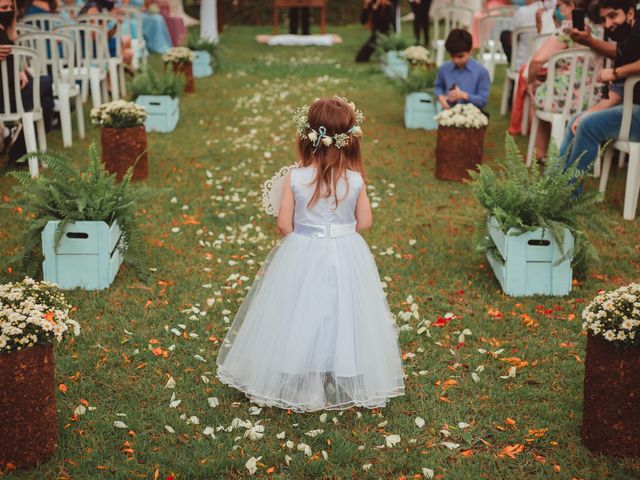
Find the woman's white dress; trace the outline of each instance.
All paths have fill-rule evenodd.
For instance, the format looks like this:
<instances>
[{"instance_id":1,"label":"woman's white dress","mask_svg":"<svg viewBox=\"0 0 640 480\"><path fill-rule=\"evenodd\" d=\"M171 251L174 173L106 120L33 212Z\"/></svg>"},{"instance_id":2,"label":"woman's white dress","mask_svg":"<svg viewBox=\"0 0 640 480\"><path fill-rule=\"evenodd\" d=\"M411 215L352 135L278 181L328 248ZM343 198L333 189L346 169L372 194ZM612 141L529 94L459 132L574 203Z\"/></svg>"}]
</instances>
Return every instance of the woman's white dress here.
<instances>
[{"instance_id":1,"label":"woman's white dress","mask_svg":"<svg viewBox=\"0 0 640 480\"><path fill-rule=\"evenodd\" d=\"M223 382L245 393L252 401L301 412L329 409L344 409L354 406L373 408L384 406L389 398L404 394L402 360L397 340L398 330L387 303L374 259L365 241L355 230L355 206L364 181L358 172L349 171L338 183L339 204L335 209L334 196L321 199L310 208L306 207L314 192L315 167L293 169L291 176L291 184L295 200L294 228L268 256L238 312L221 346L217 359L217 377Z\"/></svg>"}]
</instances>

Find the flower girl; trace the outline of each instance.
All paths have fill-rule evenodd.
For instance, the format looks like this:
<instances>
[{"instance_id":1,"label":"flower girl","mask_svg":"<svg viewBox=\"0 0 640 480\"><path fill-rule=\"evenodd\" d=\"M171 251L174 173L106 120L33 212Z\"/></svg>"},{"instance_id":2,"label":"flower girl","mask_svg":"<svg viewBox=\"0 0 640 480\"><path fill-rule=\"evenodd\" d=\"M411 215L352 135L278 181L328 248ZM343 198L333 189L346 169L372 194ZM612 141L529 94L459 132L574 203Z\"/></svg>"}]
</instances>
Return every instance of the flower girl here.
<instances>
[{"instance_id":1,"label":"flower girl","mask_svg":"<svg viewBox=\"0 0 640 480\"><path fill-rule=\"evenodd\" d=\"M366 190L360 144L362 113L342 98L316 100L311 106L301 107L296 114L300 163L286 177L277 224L284 238L268 256L230 327L217 358L217 377L223 382L245 393L248 398L260 404L305 412L356 407L376 408L385 406L389 398L404 394L402 360L397 341L397 327L388 307L374 259L365 241L357 232L372 227L372 214Z\"/></svg>"}]
</instances>

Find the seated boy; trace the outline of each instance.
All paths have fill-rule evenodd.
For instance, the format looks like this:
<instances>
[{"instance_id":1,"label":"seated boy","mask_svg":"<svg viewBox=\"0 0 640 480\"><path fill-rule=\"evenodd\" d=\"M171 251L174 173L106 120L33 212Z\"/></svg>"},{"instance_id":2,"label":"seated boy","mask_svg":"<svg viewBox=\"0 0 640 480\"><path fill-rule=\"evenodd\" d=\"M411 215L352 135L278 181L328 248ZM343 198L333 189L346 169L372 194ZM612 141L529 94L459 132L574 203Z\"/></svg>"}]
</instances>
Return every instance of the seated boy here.
<instances>
[{"instance_id":1,"label":"seated boy","mask_svg":"<svg viewBox=\"0 0 640 480\"><path fill-rule=\"evenodd\" d=\"M471 103L481 109L487 104L490 87L490 78L487 69L471 57L472 43L472 37L470 33L461 29L453 29L449 34L445 42L445 47L452 60L441 65L438 71L435 83L435 92L441 106L446 110L457 103Z\"/></svg>"}]
</instances>

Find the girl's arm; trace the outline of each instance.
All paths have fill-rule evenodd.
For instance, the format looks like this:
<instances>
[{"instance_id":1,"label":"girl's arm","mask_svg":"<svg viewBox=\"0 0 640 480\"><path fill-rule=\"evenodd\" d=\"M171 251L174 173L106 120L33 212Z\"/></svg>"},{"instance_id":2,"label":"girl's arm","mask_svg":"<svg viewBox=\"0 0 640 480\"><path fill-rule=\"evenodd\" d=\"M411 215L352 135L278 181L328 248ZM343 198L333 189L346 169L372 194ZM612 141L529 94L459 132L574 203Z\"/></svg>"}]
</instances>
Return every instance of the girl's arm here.
<instances>
[{"instance_id":1,"label":"girl's arm","mask_svg":"<svg viewBox=\"0 0 640 480\"><path fill-rule=\"evenodd\" d=\"M291 174L289 173L286 178L277 221L277 227L281 234L285 236L293 231L294 201L294 196L291 187Z\"/></svg>"},{"instance_id":2,"label":"girl's arm","mask_svg":"<svg viewBox=\"0 0 640 480\"><path fill-rule=\"evenodd\" d=\"M355 214L356 218L356 231L361 231L370 228L372 225L372 212L369 200L367 195L365 183L362 188L357 201Z\"/></svg>"}]
</instances>

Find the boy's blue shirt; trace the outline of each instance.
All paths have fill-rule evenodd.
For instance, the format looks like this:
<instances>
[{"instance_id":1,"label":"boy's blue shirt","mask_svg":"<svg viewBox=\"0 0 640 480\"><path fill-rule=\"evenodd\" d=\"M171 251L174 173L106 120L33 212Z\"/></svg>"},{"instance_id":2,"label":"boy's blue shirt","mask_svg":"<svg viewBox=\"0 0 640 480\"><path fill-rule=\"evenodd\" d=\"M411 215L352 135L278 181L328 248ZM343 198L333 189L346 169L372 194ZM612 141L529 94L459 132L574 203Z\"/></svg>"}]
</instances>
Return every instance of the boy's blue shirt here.
<instances>
[{"instance_id":1,"label":"boy's blue shirt","mask_svg":"<svg viewBox=\"0 0 640 480\"><path fill-rule=\"evenodd\" d=\"M453 62L449 61L442 64L438 70L435 85L435 92L438 97L442 95L447 96L450 89L454 83L463 91L469 94L468 102L473 104L479 108L483 108L487 104L491 83L488 71L485 67L471 57L463 68L457 68ZM455 103L468 103L462 100L461 100Z\"/></svg>"}]
</instances>

